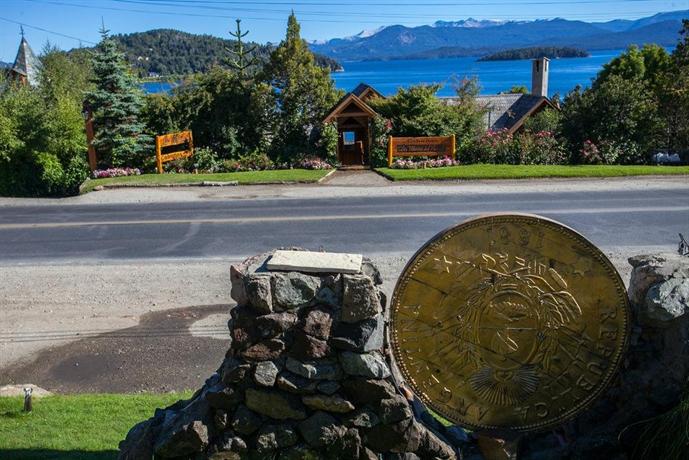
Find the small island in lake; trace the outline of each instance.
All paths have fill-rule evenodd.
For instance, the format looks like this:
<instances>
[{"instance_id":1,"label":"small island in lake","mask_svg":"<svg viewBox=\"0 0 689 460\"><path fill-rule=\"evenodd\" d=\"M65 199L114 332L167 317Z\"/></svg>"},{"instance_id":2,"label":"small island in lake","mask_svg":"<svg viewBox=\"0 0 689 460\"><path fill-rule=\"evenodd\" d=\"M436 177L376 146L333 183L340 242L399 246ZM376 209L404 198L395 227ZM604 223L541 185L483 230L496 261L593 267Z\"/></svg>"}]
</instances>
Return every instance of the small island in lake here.
<instances>
[{"instance_id":1,"label":"small island in lake","mask_svg":"<svg viewBox=\"0 0 689 460\"><path fill-rule=\"evenodd\" d=\"M563 58L574 58L589 57L590 55L586 50L570 47L529 47L527 48L511 49L501 51L481 57L478 61L492 61L517 60L536 59L542 57L546 57L550 59Z\"/></svg>"}]
</instances>

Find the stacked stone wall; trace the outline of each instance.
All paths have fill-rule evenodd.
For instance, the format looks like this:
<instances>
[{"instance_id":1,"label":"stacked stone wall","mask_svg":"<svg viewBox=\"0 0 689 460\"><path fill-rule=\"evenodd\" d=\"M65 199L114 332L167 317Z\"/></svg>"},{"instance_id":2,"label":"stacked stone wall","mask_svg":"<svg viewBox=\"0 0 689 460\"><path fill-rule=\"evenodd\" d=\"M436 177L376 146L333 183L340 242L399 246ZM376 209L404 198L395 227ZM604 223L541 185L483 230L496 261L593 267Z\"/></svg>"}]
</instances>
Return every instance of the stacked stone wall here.
<instances>
[{"instance_id":1,"label":"stacked stone wall","mask_svg":"<svg viewBox=\"0 0 689 460\"><path fill-rule=\"evenodd\" d=\"M263 264L269 254L249 259L231 270L232 294L238 305L232 309L229 324L231 345L220 368L190 400L156 412L155 417L134 427L121 445L120 459L181 458L239 459L444 459L455 458L454 451L414 418L410 405L395 387L385 353L385 296L379 288L382 281L376 267L365 261L359 274L268 272Z\"/></svg>"}]
</instances>

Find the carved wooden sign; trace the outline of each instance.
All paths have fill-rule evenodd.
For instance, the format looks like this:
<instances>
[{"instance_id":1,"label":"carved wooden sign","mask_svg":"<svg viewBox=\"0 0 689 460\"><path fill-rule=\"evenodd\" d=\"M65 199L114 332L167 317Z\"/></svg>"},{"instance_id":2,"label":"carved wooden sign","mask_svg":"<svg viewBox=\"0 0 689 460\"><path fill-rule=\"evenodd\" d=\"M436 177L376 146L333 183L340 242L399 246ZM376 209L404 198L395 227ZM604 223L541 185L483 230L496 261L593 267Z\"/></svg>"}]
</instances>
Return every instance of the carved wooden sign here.
<instances>
[{"instance_id":1,"label":"carved wooden sign","mask_svg":"<svg viewBox=\"0 0 689 460\"><path fill-rule=\"evenodd\" d=\"M438 234L416 253L403 271L394 291L391 312L391 342L396 361L402 374L420 398L445 418L478 431L525 432L553 427L574 416L591 404L607 387L617 370L627 345L630 313L625 287L614 267L601 251L575 231L549 219L528 215L493 215L470 220Z\"/></svg>"},{"instance_id":2,"label":"carved wooden sign","mask_svg":"<svg viewBox=\"0 0 689 460\"><path fill-rule=\"evenodd\" d=\"M158 173L163 173L163 163L175 160L181 158L186 158L193 155L193 139L191 130L156 136L156 157Z\"/></svg>"},{"instance_id":3,"label":"carved wooden sign","mask_svg":"<svg viewBox=\"0 0 689 460\"><path fill-rule=\"evenodd\" d=\"M392 165L394 157L417 157L421 156L438 157L450 157L455 160L456 150L456 144L455 135L449 136L415 137L394 137L390 136L388 140L388 167Z\"/></svg>"}]
</instances>

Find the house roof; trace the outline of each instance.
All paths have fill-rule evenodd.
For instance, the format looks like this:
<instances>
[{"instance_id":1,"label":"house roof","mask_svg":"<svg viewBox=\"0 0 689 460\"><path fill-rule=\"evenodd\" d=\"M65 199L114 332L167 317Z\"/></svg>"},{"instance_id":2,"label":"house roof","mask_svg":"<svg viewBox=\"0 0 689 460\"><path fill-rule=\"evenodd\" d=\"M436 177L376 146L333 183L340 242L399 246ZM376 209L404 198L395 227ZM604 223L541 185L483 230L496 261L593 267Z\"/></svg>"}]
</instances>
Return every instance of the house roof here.
<instances>
[{"instance_id":1,"label":"house roof","mask_svg":"<svg viewBox=\"0 0 689 460\"><path fill-rule=\"evenodd\" d=\"M351 104L355 104L363 113L371 117L376 116L376 112L356 95L354 92L350 92L340 99L340 100L324 119L324 123L332 122L339 114L351 116L354 114L348 113L349 114L340 113Z\"/></svg>"},{"instance_id":2,"label":"house roof","mask_svg":"<svg viewBox=\"0 0 689 460\"><path fill-rule=\"evenodd\" d=\"M25 38L23 36L13 65L10 71L25 77L26 77L30 85L35 86L38 82L38 76L39 62Z\"/></svg>"},{"instance_id":3,"label":"house roof","mask_svg":"<svg viewBox=\"0 0 689 460\"><path fill-rule=\"evenodd\" d=\"M495 95L478 96L476 99L478 105L485 109L484 122L486 129L496 131L505 129L512 133L518 130L531 115L545 105L554 107L552 103L545 97L528 94L499 94ZM451 105L459 104L458 98L444 98L442 99Z\"/></svg>"},{"instance_id":4,"label":"house roof","mask_svg":"<svg viewBox=\"0 0 689 460\"><path fill-rule=\"evenodd\" d=\"M377 91L376 89L369 85L364 83L361 83L350 92L354 94L358 97L363 100L369 96L382 97L382 94Z\"/></svg>"}]
</instances>

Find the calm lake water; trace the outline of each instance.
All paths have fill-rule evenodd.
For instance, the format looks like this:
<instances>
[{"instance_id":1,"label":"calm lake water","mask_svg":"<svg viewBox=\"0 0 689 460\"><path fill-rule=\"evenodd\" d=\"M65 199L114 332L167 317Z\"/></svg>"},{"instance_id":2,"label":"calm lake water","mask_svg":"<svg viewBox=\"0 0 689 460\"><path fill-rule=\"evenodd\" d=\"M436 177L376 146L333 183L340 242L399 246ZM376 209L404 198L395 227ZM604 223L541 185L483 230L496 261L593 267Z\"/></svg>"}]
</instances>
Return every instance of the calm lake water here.
<instances>
[{"instance_id":1,"label":"calm lake water","mask_svg":"<svg viewBox=\"0 0 689 460\"><path fill-rule=\"evenodd\" d=\"M338 88L349 91L362 82L369 84L385 95L394 94L398 88L423 83L440 83L444 85L438 94L442 96L454 95L452 84L454 80L466 77L478 77L482 94L494 94L508 90L515 85L531 86L531 60L480 62L474 57L444 59L356 62L343 62L344 71L331 74ZM621 53L623 50L594 51L589 58L569 58L553 60L550 67L549 92L551 96L555 93L566 94L577 85L589 86L593 77L600 71L603 65ZM166 82L143 83L144 90L150 93L168 91L172 85Z\"/></svg>"},{"instance_id":2,"label":"calm lake water","mask_svg":"<svg viewBox=\"0 0 689 460\"><path fill-rule=\"evenodd\" d=\"M438 94L442 96L454 95L452 84L453 80L468 77L478 77L482 94L494 94L508 90L515 85L523 85L530 89L531 83L531 60L479 62L473 57L425 60L409 60L378 62L343 62L344 72L332 73L338 87L348 92L361 82L369 84L385 95L394 94L399 87L406 87L421 83L440 83L444 85ZM623 50L594 51L589 58L569 58L552 60L550 68L549 91L551 96L556 92L564 95L577 85L589 86L593 77L600 71L603 65L620 54Z\"/></svg>"}]
</instances>

